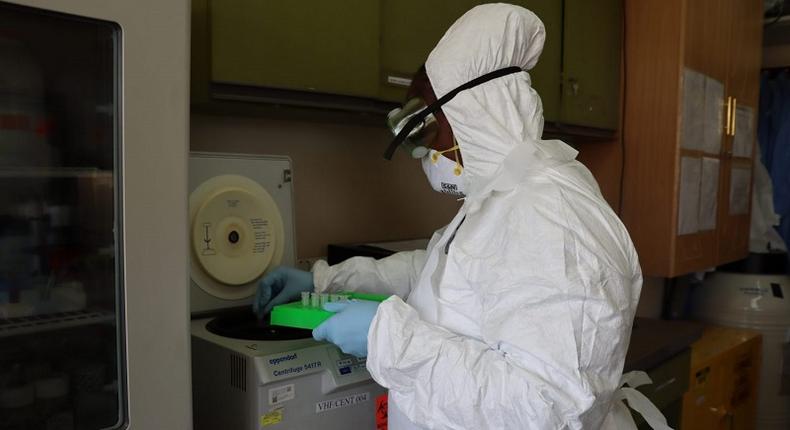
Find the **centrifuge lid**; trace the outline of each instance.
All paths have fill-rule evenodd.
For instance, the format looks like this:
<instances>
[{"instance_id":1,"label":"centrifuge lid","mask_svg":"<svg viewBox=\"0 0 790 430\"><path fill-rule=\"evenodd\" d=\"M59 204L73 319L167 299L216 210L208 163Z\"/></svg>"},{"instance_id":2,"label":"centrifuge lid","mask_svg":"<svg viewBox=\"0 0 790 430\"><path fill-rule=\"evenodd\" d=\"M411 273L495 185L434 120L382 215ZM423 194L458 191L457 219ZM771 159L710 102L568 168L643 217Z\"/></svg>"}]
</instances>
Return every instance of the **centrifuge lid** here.
<instances>
[{"instance_id":1,"label":"centrifuge lid","mask_svg":"<svg viewBox=\"0 0 790 430\"><path fill-rule=\"evenodd\" d=\"M207 323L206 330L219 336L237 339L269 341L286 340L295 340L308 338L312 337L312 332L309 330L298 329L289 327L275 326L269 325L268 320L260 321L252 311L243 310L224 314L216 317Z\"/></svg>"}]
</instances>

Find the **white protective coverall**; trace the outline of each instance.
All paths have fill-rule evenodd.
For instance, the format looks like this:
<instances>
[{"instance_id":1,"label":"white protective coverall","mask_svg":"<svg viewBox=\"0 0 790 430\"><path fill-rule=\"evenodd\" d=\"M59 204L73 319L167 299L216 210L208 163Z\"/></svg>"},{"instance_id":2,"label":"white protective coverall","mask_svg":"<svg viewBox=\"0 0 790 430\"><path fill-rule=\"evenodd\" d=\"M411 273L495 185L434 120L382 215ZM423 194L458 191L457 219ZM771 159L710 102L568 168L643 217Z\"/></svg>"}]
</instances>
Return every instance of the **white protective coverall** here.
<instances>
[{"instance_id":1,"label":"white protective coverall","mask_svg":"<svg viewBox=\"0 0 790 430\"><path fill-rule=\"evenodd\" d=\"M541 141L543 122L541 101L525 71L499 78L462 92L442 107L462 152L468 194L461 209L449 225L434 234L426 251L402 252L380 260L357 257L331 267L320 261L313 269L316 291L358 290L396 295L381 304L369 330L367 368L375 380L389 390L389 425L392 430L424 428L471 429L581 429L616 428L611 417L642 282L637 256L625 227L603 199L591 173L575 159L577 152L559 140ZM427 59L426 68L437 97L485 73L510 66L532 69L541 53L545 35L543 24L532 12L520 7L503 4L486 4L470 10L449 29Z\"/></svg>"}]
</instances>

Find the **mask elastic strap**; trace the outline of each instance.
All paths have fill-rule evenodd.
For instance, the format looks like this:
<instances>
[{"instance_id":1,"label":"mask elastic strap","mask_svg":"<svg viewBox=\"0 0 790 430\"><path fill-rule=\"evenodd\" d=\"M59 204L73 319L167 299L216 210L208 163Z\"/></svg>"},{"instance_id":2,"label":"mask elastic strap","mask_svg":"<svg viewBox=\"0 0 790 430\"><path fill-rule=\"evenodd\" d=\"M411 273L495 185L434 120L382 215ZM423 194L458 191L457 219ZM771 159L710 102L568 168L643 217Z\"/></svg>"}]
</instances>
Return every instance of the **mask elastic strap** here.
<instances>
[{"instance_id":1,"label":"mask elastic strap","mask_svg":"<svg viewBox=\"0 0 790 430\"><path fill-rule=\"evenodd\" d=\"M455 155L455 162L456 164L453 171L455 176L459 176L463 173L463 168L459 160L459 151L460 149L457 143L451 148L445 150L439 151L434 150L431 156L431 160L434 164L438 163L439 157L443 154L447 152L454 151Z\"/></svg>"},{"instance_id":2,"label":"mask elastic strap","mask_svg":"<svg viewBox=\"0 0 790 430\"><path fill-rule=\"evenodd\" d=\"M396 136L385 152L384 158L390 160L398 146L408 137L409 133L429 115L437 111L445 104L455 97L460 92L474 87L494 79L523 71L519 66L512 66L493 71L480 76L461 85L452 90L440 98L412 117L404 126Z\"/></svg>"}]
</instances>

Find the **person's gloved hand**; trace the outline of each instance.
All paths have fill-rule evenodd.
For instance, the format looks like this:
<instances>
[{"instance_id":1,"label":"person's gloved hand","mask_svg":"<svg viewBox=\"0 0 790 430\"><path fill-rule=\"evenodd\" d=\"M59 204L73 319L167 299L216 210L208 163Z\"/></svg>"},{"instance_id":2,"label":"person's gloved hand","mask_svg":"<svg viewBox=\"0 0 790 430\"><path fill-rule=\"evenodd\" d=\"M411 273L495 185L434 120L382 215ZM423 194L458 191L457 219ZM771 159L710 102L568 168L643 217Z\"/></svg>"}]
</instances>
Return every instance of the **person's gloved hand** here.
<instances>
[{"instance_id":1,"label":"person's gloved hand","mask_svg":"<svg viewBox=\"0 0 790 430\"><path fill-rule=\"evenodd\" d=\"M253 303L253 310L259 318L262 318L270 312L274 306L294 301L300 298L302 292L311 292L314 290L313 273L283 266L276 268L262 278L258 286L255 299Z\"/></svg>"},{"instance_id":2,"label":"person's gloved hand","mask_svg":"<svg viewBox=\"0 0 790 430\"><path fill-rule=\"evenodd\" d=\"M368 331L380 303L365 300L331 302L324 305L324 310L337 313L313 330L313 338L320 341L325 340L338 346L343 352L359 357L367 357L367 351Z\"/></svg>"}]
</instances>

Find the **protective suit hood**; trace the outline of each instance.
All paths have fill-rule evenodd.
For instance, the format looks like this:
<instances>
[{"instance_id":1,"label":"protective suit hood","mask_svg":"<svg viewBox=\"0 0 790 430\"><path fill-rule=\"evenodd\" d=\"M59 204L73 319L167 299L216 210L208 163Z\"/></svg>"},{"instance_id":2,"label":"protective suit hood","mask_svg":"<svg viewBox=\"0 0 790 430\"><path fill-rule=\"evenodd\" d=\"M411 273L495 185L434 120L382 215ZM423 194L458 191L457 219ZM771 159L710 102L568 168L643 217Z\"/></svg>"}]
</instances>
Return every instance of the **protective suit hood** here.
<instances>
[{"instance_id":1,"label":"protective suit hood","mask_svg":"<svg viewBox=\"0 0 790 430\"><path fill-rule=\"evenodd\" d=\"M426 72L438 98L460 85L486 73L512 66L521 67L525 72L502 77L462 92L442 107L461 150L471 196L478 194L497 177L504 173L504 163L508 155L518 147L522 158L531 159L530 164L520 166L521 170L541 164L541 160L569 161L575 158L577 152L560 141L540 141L544 125L541 99L531 85L530 75L526 72L537 64L545 42L545 28L539 18L529 10L509 4L485 4L471 9L453 24L430 54L426 62Z\"/></svg>"}]
</instances>

